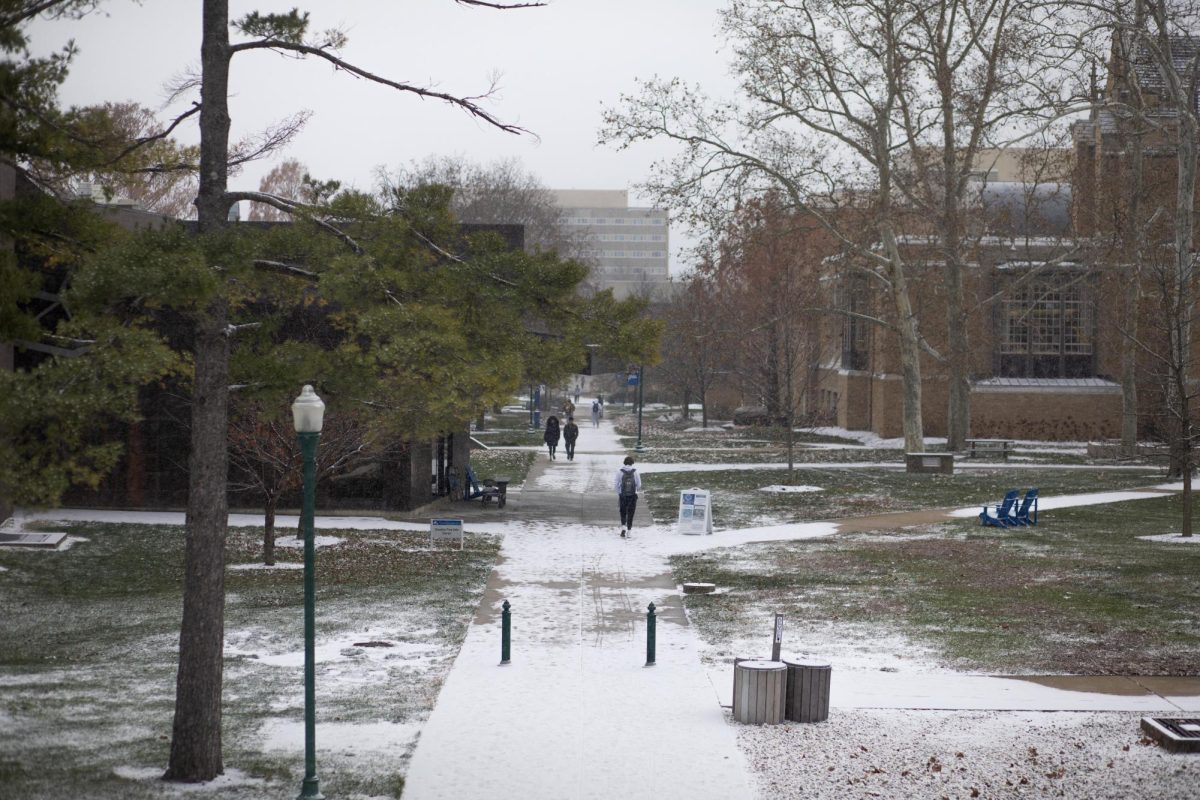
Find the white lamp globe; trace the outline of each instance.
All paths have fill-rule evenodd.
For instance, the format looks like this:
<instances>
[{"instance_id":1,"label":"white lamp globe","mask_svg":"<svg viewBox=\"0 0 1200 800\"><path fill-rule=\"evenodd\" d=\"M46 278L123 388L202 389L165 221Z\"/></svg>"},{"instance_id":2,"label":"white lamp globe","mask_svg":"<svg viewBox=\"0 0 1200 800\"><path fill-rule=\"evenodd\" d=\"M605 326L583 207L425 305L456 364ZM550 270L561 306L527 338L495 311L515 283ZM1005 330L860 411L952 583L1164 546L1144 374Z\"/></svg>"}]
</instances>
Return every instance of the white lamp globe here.
<instances>
[{"instance_id":1,"label":"white lamp globe","mask_svg":"<svg viewBox=\"0 0 1200 800\"><path fill-rule=\"evenodd\" d=\"M305 384L302 389L301 393L292 404L292 408L295 430L299 433L319 433L322 429L325 404L314 391L312 386Z\"/></svg>"}]
</instances>

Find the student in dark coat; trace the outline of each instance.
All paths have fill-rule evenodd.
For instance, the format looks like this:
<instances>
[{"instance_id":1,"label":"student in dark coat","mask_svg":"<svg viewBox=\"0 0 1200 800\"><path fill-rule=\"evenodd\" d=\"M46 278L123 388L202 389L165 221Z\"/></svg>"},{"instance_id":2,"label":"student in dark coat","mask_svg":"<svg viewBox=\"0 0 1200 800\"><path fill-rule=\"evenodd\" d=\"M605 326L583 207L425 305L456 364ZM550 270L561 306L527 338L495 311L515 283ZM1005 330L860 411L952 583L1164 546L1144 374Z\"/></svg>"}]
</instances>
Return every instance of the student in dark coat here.
<instances>
[{"instance_id":1,"label":"student in dark coat","mask_svg":"<svg viewBox=\"0 0 1200 800\"><path fill-rule=\"evenodd\" d=\"M563 437L568 461L573 459L576 442L579 434L579 430L571 415L569 416L563 430Z\"/></svg>"},{"instance_id":2,"label":"student in dark coat","mask_svg":"<svg viewBox=\"0 0 1200 800\"><path fill-rule=\"evenodd\" d=\"M620 537L626 538L631 531L639 493L642 488L641 478L633 466L635 460L630 456L624 459L623 464L615 474L613 486L618 495L621 521Z\"/></svg>"},{"instance_id":3,"label":"student in dark coat","mask_svg":"<svg viewBox=\"0 0 1200 800\"><path fill-rule=\"evenodd\" d=\"M548 447L550 460L555 460L555 453L561 436L558 417L550 416L547 421L546 427L544 435L544 440Z\"/></svg>"}]
</instances>

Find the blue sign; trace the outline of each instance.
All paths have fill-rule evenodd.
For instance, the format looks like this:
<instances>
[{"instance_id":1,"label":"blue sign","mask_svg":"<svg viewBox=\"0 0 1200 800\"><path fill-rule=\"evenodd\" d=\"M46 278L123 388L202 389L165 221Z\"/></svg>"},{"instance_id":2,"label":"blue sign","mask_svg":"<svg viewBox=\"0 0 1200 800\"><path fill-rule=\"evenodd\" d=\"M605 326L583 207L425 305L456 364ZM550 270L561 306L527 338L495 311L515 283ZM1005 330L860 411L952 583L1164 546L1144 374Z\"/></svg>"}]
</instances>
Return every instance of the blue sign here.
<instances>
[{"instance_id":1,"label":"blue sign","mask_svg":"<svg viewBox=\"0 0 1200 800\"><path fill-rule=\"evenodd\" d=\"M632 386L636 386L638 383L638 373L630 373L627 378L627 385Z\"/></svg>"}]
</instances>

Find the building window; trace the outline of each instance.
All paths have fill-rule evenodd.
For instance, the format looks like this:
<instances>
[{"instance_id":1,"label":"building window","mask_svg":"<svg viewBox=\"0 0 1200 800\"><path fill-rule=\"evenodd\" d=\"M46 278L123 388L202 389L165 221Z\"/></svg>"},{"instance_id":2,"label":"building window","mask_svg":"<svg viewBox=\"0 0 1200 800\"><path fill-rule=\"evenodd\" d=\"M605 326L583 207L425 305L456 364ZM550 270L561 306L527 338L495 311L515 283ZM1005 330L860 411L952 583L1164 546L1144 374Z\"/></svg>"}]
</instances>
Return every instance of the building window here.
<instances>
[{"instance_id":1,"label":"building window","mask_svg":"<svg viewBox=\"0 0 1200 800\"><path fill-rule=\"evenodd\" d=\"M1088 276L1077 271L1059 270L1023 280L1021 274L1004 274L1001 282L1009 285L999 309L996 362L996 373L1003 377L1048 378L1079 378L1095 376L1095 316L1092 284Z\"/></svg>"},{"instance_id":2,"label":"building window","mask_svg":"<svg viewBox=\"0 0 1200 800\"><path fill-rule=\"evenodd\" d=\"M865 276L854 274L845 277L842 283L838 305L846 312L843 318L841 367L850 370L865 370L869 368L870 322L867 318L871 315L870 299Z\"/></svg>"}]
</instances>

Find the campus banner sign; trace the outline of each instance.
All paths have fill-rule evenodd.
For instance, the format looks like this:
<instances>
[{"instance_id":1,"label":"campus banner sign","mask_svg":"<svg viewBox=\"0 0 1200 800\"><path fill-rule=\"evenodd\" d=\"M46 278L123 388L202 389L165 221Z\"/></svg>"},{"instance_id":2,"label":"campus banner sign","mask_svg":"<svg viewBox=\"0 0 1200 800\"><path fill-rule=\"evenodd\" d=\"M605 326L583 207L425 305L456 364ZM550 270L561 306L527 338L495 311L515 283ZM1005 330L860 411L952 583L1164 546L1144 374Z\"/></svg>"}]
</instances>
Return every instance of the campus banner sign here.
<instances>
[{"instance_id":1,"label":"campus banner sign","mask_svg":"<svg viewBox=\"0 0 1200 800\"><path fill-rule=\"evenodd\" d=\"M712 534L711 503L711 496L709 490L693 488L681 491L677 527L678 533L691 535Z\"/></svg>"},{"instance_id":2,"label":"campus banner sign","mask_svg":"<svg viewBox=\"0 0 1200 800\"><path fill-rule=\"evenodd\" d=\"M463 521L459 519L433 518L430 523L430 543L432 544L443 541L457 541L461 551L464 545Z\"/></svg>"}]
</instances>

